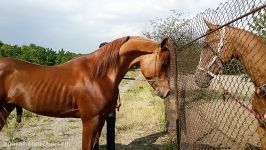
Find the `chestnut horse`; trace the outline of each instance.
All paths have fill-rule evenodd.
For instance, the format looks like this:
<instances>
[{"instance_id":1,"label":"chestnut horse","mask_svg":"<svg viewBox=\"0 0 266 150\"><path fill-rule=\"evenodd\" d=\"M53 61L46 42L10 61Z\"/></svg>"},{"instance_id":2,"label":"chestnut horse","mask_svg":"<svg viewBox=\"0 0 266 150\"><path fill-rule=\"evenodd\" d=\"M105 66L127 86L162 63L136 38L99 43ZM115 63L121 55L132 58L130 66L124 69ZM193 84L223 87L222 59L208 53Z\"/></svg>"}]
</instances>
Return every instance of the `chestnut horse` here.
<instances>
[{"instance_id":1,"label":"chestnut horse","mask_svg":"<svg viewBox=\"0 0 266 150\"><path fill-rule=\"evenodd\" d=\"M142 73L149 82L157 95L163 98L167 96L170 90L168 79L167 71L169 63L169 49L167 48L168 38L164 39L160 44L152 40L140 37L124 37L115 40L100 48L96 52L78 57L58 66L43 66L10 58L1 58L0 61L0 117L0 127L3 127L9 114L17 105L32 112L42 115L56 117L70 117L81 118L83 127L82 134L82 150L93 149L99 137L107 115L115 109L117 98L118 100L118 86L124 76L132 65L139 64Z\"/></svg>"},{"instance_id":2,"label":"chestnut horse","mask_svg":"<svg viewBox=\"0 0 266 150\"><path fill-rule=\"evenodd\" d=\"M254 91L252 103L252 108L258 117L257 119L259 123L257 131L260 137L263 149L266 150L266 124L265 120L266 112L266 40L250 32L237 28L231 26L227 26L217 30L215 30L221 26L213 24L209 22L205 21L206 24L210 30L207 32L214 31L205 37L205 49L202 50L199 63L195 75L195 82L199 87L206 88L210 85L211 79L221 71L223 70L225 64L227 64L232 58L236 58L242 62L247 72L251 78L254 84L256 90Z\"/></svg>"}]
</instances>

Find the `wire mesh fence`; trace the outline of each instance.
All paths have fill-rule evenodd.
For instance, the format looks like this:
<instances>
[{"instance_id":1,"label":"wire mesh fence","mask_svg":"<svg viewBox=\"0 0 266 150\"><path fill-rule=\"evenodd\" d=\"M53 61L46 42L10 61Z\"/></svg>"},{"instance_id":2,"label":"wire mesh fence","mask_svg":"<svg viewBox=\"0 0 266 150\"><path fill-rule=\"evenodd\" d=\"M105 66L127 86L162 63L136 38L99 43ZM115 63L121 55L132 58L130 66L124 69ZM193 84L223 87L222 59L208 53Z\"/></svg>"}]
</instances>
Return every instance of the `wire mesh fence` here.
<instances>
[{"instance_id":1,"label":"wire mesh fence","mask_svg":"<svg viewBox=\"0 0 266 150\"><path fill-rule=\"evenodd\" d=\"M185 22L181 29L182 33L187 33L186 39L181 39L183 44L176 49L177 55L177 72L179 117L181 134L179 140L181 149L266 149L266 127L265 123L266 111L266 7L266 0L233 0L226 3L222 4L216 9L209 9L204 12Z\"/></svg>"}]
</instances>

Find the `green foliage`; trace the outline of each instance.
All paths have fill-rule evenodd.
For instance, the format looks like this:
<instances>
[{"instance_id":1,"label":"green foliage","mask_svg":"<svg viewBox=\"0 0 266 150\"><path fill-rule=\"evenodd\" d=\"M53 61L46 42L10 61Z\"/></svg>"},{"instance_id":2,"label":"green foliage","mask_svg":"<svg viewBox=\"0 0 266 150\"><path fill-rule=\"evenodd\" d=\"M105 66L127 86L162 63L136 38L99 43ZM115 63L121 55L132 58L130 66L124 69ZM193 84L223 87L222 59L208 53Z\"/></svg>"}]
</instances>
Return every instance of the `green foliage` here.
<instances>
[{"instance_id":1,"label":"green foliage","mask_svg":"<svg viewBox=\"0 0 266 150\"><path fill-rule=\"evenodd\" d=\"M130 70L131 71L135 71L141 67L139 65L135 65L131 67Z\"/></svg>"},{"instance_id":2,"label":"green foliage","mask_svg":"<svg viewBox=\"0 0 266 150\"><path fill-rule=\"evenodd\" d=\"M0 47L4 44L1 40L0 42Z\"/></svg>"},{"instance_id":3,"label":"green foliage","mask_svg":"<svg viewBox=\"0 0 266 150\"><path fill-rule=\"evenodd\" d=\"M158 18L150 21L150 28L148 32L142 33L149 38L156 39L154 40L160 41L164 38L166 37L170 37L172 42L171 41L172 45L170 46L171 50L173 50L178 51L177 58L177 64L179 69L179 73L193 73L198 63L200 54L201 47L202 47L199 42L195 42L186 47L180 48L181 47L192 40L195 36L191 30L188 25L189 21L189 20L184 17L181 13L178 13L174 10L172 10L170 15L168 17L164 18Z\"/></svg>"},{"instance_id":4,"label":"green foliage","mask_svg":"<svg viewBox=\"0 0 266 150\"><path fill-rule=\"evenodd\" d=\"M34 44L20 46L14 45L4 44L1 40L0 42L0 57L9 57L16 58L22 60L28 61L34 63L51 66L51 65L55 65L63 63L79 55L81 54L70 53L72 52L65 51L62 49L57 52L49 48L45 48Z\"/></svg>"},{"instance_id":5,"label":"green foliage","mask_svg":"<svg viewBox=\"0 0 266 150\"><path fill-rule=\"evenodd\" d=\"M247 73L245 71L245 69L243 65L239 59L235 58L233 58L229 63L224 66L225 68L223 73L229 75L235 75Z\"/></svg>"},{"instance_id":6,"label":"green foliage","mask_svg":"<svg viewBox=\"0 0 266 150\"><path fill-rule=\"evenodd\" d=\"M266 13L265 11L261 11L257 13L256 12L256 16L255 13L252 17L253 19L253 23L251 24L248 25L252 28L250 29L252 29L257 32L260 36L266 38Z\"/></svg>"},{"instance_id":7,"label":"green foliage","mask_svg":"<svg viewBox=\"0 0 266 150\"><path fill-rule=\"evenodd\" d=\"M55 63L58 64L60 64L69 60L77 56L77 54L66 51L65 51L62 49L58 51L56 61Z\"/></svg>"},{"instance_id":8,"label":"green foliage","mask_svg":"<svg viewBox=\"0 0 266 150\"><path fill-rule=\"evenodd\" d=\"M149 38L152 38L158 41L160 41L164 38L166 37L170 37L174 43L175 48L176 48L183 44L184 42L189 40L190 38L191 40L191 36L184 28L184 27L187 23L186 18L185 20L181 13L177 13L175 10L171 10L171 14L168 17L164 18L157 18L153 20L150 21L149 31L142 33Z\"/></svg>"}]
</instances>

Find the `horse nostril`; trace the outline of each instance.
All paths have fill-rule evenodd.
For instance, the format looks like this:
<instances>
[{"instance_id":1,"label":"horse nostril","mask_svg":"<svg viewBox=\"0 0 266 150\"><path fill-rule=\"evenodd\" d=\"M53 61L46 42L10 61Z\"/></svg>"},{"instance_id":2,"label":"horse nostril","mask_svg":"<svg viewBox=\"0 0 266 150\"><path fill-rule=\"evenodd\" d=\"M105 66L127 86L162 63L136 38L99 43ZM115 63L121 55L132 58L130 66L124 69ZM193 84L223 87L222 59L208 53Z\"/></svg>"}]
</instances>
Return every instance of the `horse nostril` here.
<instances>
[{"instance_id":1,"label":"horse nostril","mask_svg":"<svg viewBox=\"0 0 266 150\"><path fill-rule=\"evenodd\" d=\"M171 93L171 92L172 91L168 90L163 97L165 98L169 96Z\"/></svg>"},{"instance_id":2,"label":"horse nostril","mask_svg":"<svg viewBox=\"0 0 266 150\"><path fill-rule=\"evenodd\" d=\"M166 97L170 95L171 95L171 91L169 90L166 95Z\"/></svg>"},{"instance_id":3,"label":"horse nostril","mask_svg":"<svg viewBox=\"0 0 266 150\"><path fill-rule=\"evenodd\" d=\"M154 82L154 80L148 80L148 82L151 86Z\"/></svg>"}]
</instances>

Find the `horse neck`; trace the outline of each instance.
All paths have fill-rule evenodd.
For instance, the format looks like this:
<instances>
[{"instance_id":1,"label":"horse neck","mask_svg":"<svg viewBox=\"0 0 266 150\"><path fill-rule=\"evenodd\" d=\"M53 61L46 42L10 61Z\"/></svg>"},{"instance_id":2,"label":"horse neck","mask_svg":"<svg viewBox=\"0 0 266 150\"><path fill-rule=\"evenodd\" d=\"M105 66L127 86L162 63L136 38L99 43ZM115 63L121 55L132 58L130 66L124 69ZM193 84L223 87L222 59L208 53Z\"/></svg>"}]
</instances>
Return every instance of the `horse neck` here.
<instances>
[{"instance_id":1,"label":"horse neck","mask_svg":"<svg viewBox=\"0 0 266 150\"><path fill-rule=\"evenodd\" d=\"M121 47L119 54L119 62L120 62L117 67L117 75L116 73L113 77L115 81L115 82L119 84L122 79L131 67L137 64L139 64L141 59L144 55L153 53L158 47L158 44L154 42L149 41L144 39L143 40L137 39L131 39Z\"/></svg>"},{"instance_id":2,"label":"horse neck","mask_svg":"<svg viewBox=\"0 0 266 150\"><path fill-rule=\"evenodd\" d=\"M240 59L251 78L255 85L256 86L261 86L261 85L266 83L266 76L265 72L266 68L266 43L263 39L256 35L247 31L239 29L234 29L233 39L232 37L231 41L234 45L234 48L236 52L236 56Z\"/></svg>"}]
</instances>

